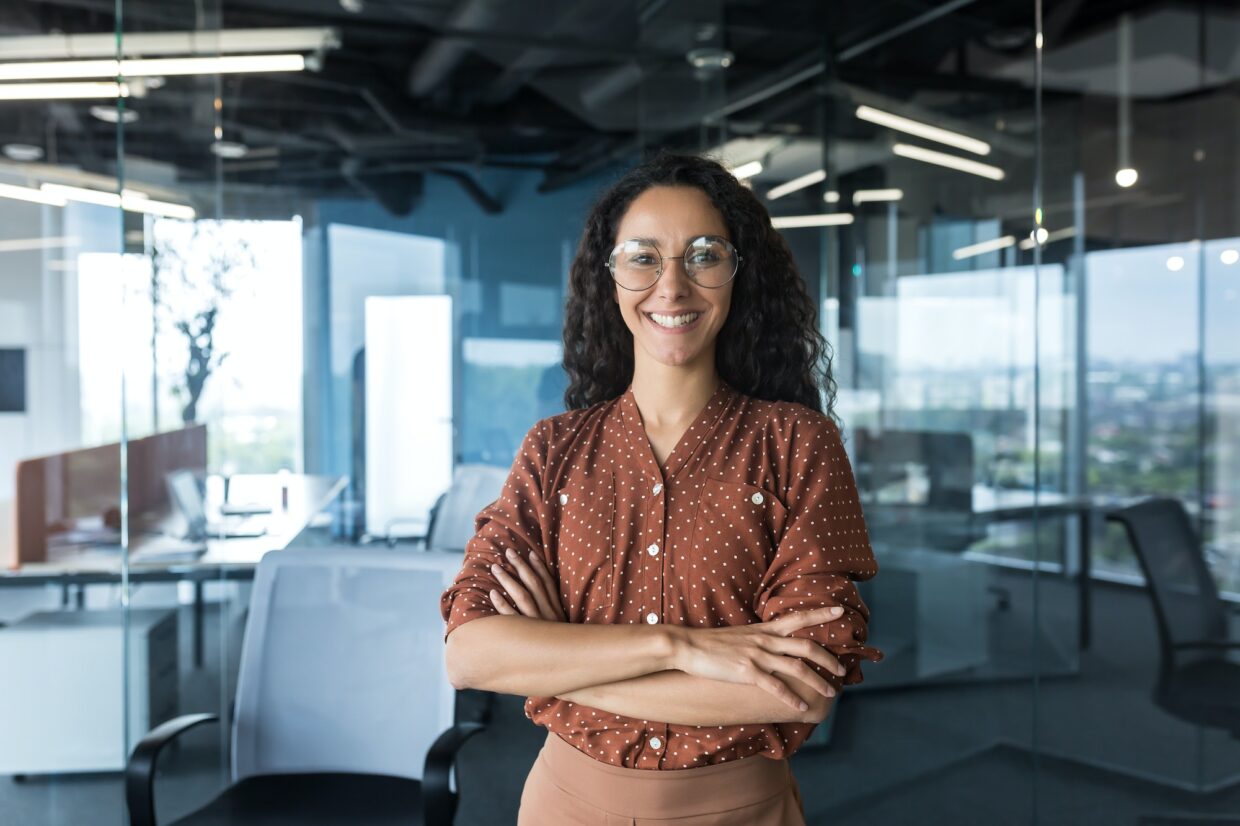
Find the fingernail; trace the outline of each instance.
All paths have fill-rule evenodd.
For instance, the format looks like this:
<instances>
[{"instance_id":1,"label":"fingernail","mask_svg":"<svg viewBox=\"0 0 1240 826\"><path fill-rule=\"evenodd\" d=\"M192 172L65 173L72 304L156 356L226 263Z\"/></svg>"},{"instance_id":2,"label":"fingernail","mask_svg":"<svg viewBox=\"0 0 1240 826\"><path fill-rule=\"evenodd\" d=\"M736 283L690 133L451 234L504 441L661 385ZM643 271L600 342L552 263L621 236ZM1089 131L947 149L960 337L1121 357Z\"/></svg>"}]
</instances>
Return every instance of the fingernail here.
<instances>
[{"instance_id":1,"label":"fingernail","mask_svg":"<svg viewBox=\"0 0 1240 826\"><path fill-rule=\"evenodd\" d=\"M832 608L830 613L837 616L843 614L843 607L837 606Z\"/></svg>"},{"instance_id":2,"label":"fingernail","mask_svg":"<svg viewBox=\"0 0 1240 826\"><path fill-rule=\"evenodd\" d=\"M507 549L505 553L508 558L515 560L516 556L515 552L511 549Z\"/></svg>"},{"instance_id":3,"label":"fingernail","mask_svg":"<svg viewBox=\"0 0 1240 826\"><path fill-rule=\"evenodd\" d=\"M808 709L807 703L801 700L798 705L799 710L804 711Z\"/></svg>"}]
</instances>

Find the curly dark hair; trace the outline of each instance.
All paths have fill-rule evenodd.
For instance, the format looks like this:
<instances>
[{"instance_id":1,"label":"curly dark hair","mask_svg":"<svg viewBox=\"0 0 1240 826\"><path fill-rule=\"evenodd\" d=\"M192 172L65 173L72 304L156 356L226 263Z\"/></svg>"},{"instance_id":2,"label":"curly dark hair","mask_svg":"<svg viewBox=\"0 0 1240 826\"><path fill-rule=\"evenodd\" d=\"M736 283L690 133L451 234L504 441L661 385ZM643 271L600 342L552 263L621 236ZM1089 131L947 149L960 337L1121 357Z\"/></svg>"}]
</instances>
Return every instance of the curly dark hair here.
<instances>
[{"instance_id":1,"label":"curly dark hair","mask_svg":"<svg viewBox=\"0 0 1240 826\"><path fill-rule=\"evenodd\" d=\"M771 224L769 213L756 196L716 160L664 151L630 170L600 196L589 213L570 272L563 333L563 365L570 381L563 397L568 410L584 408L620 395L632 380L634 365L633 338L613 297L614 283L606 266L619 224L634 199L653 186L694 186L703 192L721 214L742 260L735 278L730 310L716 341L716 368L723 380L742 393L759 399L799 402L839 422L834 411L836 384L831 373L831 347L818 330L818 312L783 237Z\"/></svg>"}]
</instances>

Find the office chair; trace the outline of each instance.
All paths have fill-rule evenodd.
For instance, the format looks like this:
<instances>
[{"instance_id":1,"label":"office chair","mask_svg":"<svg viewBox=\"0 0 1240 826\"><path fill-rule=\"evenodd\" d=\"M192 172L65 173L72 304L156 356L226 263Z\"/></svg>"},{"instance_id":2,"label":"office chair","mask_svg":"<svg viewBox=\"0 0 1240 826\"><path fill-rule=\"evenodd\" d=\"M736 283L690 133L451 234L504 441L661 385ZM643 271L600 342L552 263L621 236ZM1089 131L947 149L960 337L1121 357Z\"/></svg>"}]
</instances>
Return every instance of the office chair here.
<instances>
[{"instance_id":1,"label":"office chair","mask_svg":"<svg viewBox=\"0 0 1240 826\"><path fill-rule=\"evenodd\" d=\"M426 544L429 549L453 551L461 554L475 532L475 518L480 511L500 497L509 472L508 468L482 464L465 463L457 466L451 488L439 497L431 511Z\"/></svg>"},{"instance_id":2,"label":"office chair","mask_svg":"<svg viewBox=\"0 0 1240 826\"><path fill-rule=\"evenodd\" d=\"M1168 713L1189 723L1226 729L1240 740L1240 665L1224 658L1228 650L1240 650L1240 640L1228 639L1226 609L1200 550L1200 544L1182 503L1178 499L1158 497L1107 512L1107 519L1123 525L1139 561L1154 607L1160 642L1160 671L1153 693L1154 702Z\"/></svg>"},{"instance_id":3,"label":"office chair","mask_svg":"<svg viewBox=\"0 0 1240 826\"><path fill-rule=\"evenodd\" d=\"M1224 658L1228 650L1240 650L1240 640L1228 639L1227 612L1208 568L1200 544L1183 504L1175 498L1155 497L1107 513L1106 518L1123 526L1139 562L1155 610L1160 646L1160 668L1152 696L1155 704L1176 718L1196 725L1222 728L1240 740L1240 665ZM1240 818L1222 822L1217 815L1164 814L1140 816L1140 825L1240 822ZM1215 792L1235 784L1233 779L1202 791Z\"/></svg>"},{"instance_id":4,"label":"office chair","mask_svg":"<svg viewBox=\"0 0 1240 826\"><path fill-rule=\"evenodd\" d=\"M448 781L461 745L484 728L486 720L464 720L446 673L439 597L460 569L459 555L350 548L306 548L267 553L258 565L243 643L232 727L231 784L205 806L174 822L176 826L208 826L289 823L323 826L358 823L451 826L459 798ZM212 714L191 714L169 721L151 731L134 749L125 772L130 826L155 826L153 778L160 751L184 732L219 718Z\"/></svg>"}]
</instances>

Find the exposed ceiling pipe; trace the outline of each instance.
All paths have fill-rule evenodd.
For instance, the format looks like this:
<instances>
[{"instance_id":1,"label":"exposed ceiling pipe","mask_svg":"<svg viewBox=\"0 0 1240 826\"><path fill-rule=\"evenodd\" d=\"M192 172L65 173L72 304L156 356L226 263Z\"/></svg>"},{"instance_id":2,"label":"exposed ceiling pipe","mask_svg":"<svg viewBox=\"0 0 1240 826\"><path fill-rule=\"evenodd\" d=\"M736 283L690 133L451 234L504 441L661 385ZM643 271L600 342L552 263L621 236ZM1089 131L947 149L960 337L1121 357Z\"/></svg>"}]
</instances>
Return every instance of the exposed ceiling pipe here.
<instances>
[{"instance_id":1,"label":"exposed ceiling pipe","mask_svg":"<svg viewBox=\"0 0 1240 826\"><path fill-rule=\"evenodd\" d=\"M728 103L704 115L703 120L708 123L717 123L737 112L761 102L826 71L827 63L821 60L811 62L807 66L805 58L794 62L782 72L779 79L751 85L741 94ZM885 31L842 50L835 58L837 63L846 62L894 39L973 3L978 0L950 0Z\"/></svg>"},{"instance_id":2,"label":"exposed ceiling pipe","mask_svg":"<svg viewBox=\"0 0 1240 826\"><path fill-rule=\"evenodd\" d=\"M482 186L471 176L461 171L449 169L434 169L434 173L450 178L458 183L465 192L481 209L489 214L500 214L503 210L503 204L484 190Z\"/></svg>"},{"instance_id":3,"label":"exposed ceiling pipe","mask_svg":"<svg viewBox=\"0 0 1240 826\"><path fill-rule=\"evenodd\" d=\"M424 175L420 172L397 174L385 171L377 173L366 170L364 161L358 158L346 158L341 163L340 172L343 178L359 192L378 203L389 212L398 217L404 217L411 213L422 200L424 188Z\"/></svg>"},{"instance_id":4,"label":"exposed ceiling pipe","mask_svg":"<svg viewBox=\"0 0 1240 826\"><path fill-rule=\"evenodd\" d=\"M461 38L441 37L428 46L410 69L407 89L413 97L423 97L439 86L459 64L470 47L469 41ZM451 13L446 25L452 28L483 29L497 21L502 4L499 0L462 0Z\"/></svg>"}]
</instances>

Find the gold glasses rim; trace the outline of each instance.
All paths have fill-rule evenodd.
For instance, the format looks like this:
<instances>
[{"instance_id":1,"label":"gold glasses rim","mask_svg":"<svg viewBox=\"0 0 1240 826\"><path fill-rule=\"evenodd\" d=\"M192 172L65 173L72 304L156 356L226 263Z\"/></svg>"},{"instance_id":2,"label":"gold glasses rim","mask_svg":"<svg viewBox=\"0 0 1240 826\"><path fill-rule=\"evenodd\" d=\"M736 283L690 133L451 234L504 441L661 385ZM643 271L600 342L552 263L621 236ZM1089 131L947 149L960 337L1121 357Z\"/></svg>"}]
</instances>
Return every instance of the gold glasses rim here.
<instances>
[{"instance_id":1,"label":"gold glasses rim","mask_svg":"<svg viewBox=\"0 0 1240 826\"><path fill-rule=\"evenodd\" d=\"M731 249L735 267L728 279L717 285L700 284L695 275L686 271L687 276L700 286L709 289L721 288L731 281L739 271L743 257L729 239L719 235L705 234L695 237L688 242L682 256L664 256L656 243L647 239L632 238L621 241L614 246L608 258L606 266L613 280L619 287L633 291L648 289L655 284L662 275L664 270L663 262L667 260L683 260L693 246L703 239L718 240L723 242ZM628 287L616 280L615 259L617 252L625 245L635 241L650 244L659 255L660 261L659 267L655 271L655 278L648 286L636 288Z\"/></svg>"}]
</instances>

